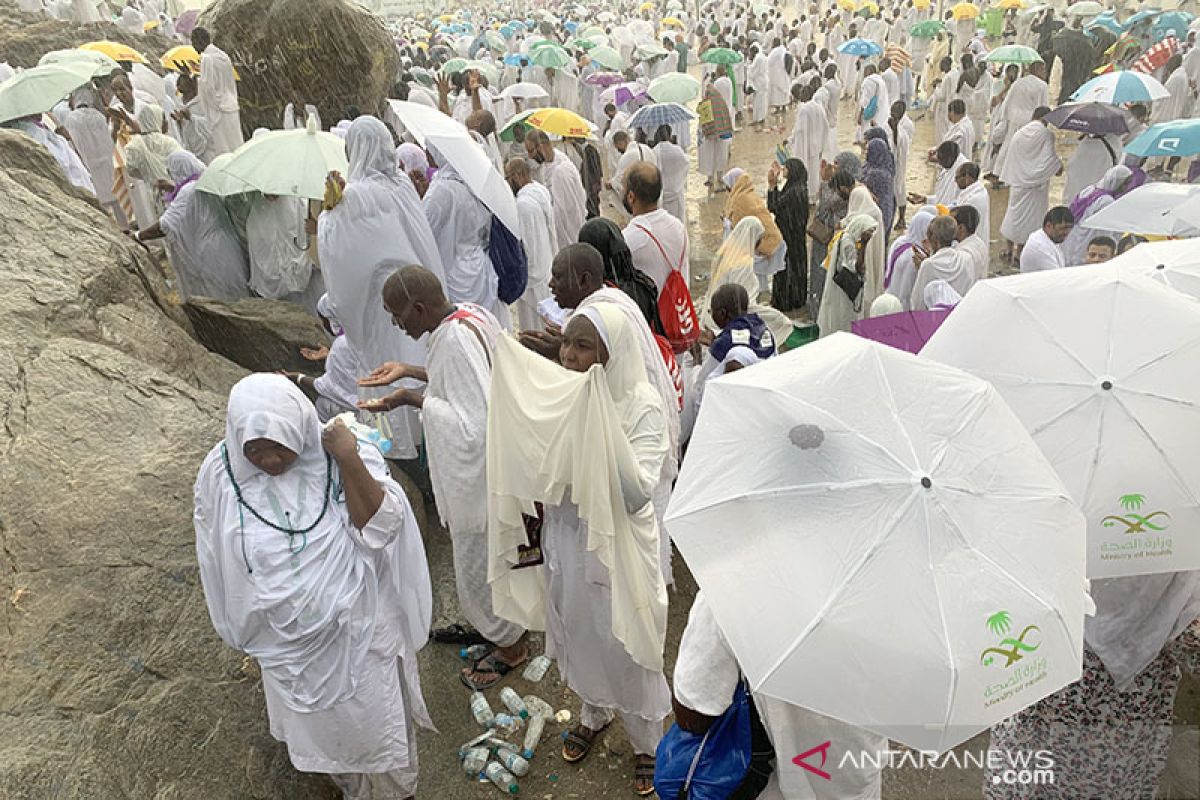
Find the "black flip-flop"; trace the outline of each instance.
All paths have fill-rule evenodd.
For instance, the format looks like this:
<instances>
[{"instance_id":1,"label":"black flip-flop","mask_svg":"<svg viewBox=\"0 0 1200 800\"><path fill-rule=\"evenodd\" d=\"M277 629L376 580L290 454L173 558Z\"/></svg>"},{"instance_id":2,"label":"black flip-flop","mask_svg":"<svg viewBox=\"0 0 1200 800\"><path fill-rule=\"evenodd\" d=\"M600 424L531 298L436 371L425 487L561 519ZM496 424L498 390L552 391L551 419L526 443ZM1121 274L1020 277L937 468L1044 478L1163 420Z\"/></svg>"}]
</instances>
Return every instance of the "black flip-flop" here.
<instances>
[{"instance_id":1,"label":"black flip-flop","mask_svg":"<svg viewBox=\"0 0 1200 800\"><path fill-rule=\"evenodd\" d=\"M433 630L430 637L436 643L461 645L488 644L488 640L476 631L460 624L456 623L451 625Z\"/></svg>"}]
</instances>

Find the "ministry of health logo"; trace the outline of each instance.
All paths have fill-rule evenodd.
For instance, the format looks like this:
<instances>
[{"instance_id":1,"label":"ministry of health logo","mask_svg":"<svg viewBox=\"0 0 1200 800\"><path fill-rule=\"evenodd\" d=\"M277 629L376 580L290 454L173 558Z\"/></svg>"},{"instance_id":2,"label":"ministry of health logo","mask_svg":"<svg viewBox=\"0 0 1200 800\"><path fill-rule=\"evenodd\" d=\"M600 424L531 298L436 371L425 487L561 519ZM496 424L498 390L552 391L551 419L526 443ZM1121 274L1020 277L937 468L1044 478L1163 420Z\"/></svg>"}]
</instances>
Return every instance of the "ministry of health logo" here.
<instances>
[{"instance_id":1,"label":"ministry of health logo","mask_svg":"<svg viewBox=\"0 0 1200 800\"><path fill-rule=\"evenodd\" d=\"M1019 661L1027 654L1035 651L1040 647L1041 641L1031 643L1025 640L1033 633L1037 633L1040 639L1040 629L1035 625L1027 625L1017 637L1008 636L1012 628L1011 618L1009 612L1001 610L988 617L985 624L993 634L1002 638L996 646L989 647L981 652L981 662L985 667L996 663L997 656L1002 656L1006 659L1002 666L1006 669Z\"/></svg>"},{"instance_id":2,"label":"ministry of health logo","mask_svg":"<svg viewBox=\"0 0 1200 800\"><path fill-rule=\"evenodd\" d=\"M1118 502L1123 510L1122 514L1116 514L1105 516L1101 522L1103 527L1110 528L1120 525L1125 526L1124 534L1143 534L1161 532L1167 529L1171 518L1169 513L1165 511L1155 511L1142 515L1141 510L1145 503L1145 496L1141 494L1128 494L1119 498Z\"/></svg>"}]
</instances>

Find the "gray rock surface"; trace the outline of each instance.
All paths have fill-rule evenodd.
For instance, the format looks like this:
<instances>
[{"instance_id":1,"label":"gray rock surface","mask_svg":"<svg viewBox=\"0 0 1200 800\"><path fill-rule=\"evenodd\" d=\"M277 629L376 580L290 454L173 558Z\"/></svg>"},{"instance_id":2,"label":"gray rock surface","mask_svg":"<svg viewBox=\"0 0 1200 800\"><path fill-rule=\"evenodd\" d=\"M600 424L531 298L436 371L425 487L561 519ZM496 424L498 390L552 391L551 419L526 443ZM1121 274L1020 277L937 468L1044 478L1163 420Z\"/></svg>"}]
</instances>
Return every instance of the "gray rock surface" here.
<instances>
[{"instance_id":1,"label":"gray rock surface","mask_svg":"<svg viewBox=\"0 0 1200 800\"><path fill-rule=\"evenodd\" d=\"M0 60L7 60L12 66L32 67L48 51L72 48L91 41L104 40L115 41L130 45L147 57L152 68L158 69L158 58L176 43L156 31L137 35L111 22L83 24L49 18L43 14L33 14L22 12L13 0L0 0Z\"/></svg>"},{"instance_id":2,"label":"gray rock surface","mask_svg":"<svg viewBox=\"0 0 1200 800\"><path fill-rule=\"evenodd\" d=\"M302 358L299 353L300 347L313 347L329 343L329 338L318 319L304 308L293 303L259 298L247 298L232 302L196 297L184 304L183 308L191 323L197 340L207 348L252 371L273 371L281 369L320 374L320 366Z\"/></svg>"}]
</instances>

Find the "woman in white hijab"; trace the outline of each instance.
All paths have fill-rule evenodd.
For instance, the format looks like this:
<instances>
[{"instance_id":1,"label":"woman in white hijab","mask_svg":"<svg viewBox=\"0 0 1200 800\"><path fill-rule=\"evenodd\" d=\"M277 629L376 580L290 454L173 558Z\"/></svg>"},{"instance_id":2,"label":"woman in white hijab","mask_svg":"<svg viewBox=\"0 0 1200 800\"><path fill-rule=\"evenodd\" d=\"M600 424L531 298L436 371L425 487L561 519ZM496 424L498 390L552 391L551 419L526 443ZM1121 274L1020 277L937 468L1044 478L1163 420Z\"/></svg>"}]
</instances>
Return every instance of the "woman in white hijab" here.
<instances>
[{"instance_id":1,"label":"woman in white hijab","mask_svg":"<svg viewBox=\"0 0 1200 800\"><path fill-rule=\"evenodd\" d=\"M671 699L662 671L668 601L659 556L659 530L651 500L669 448L662 400L647 380L637 336L622 311L600 302L575 312L564 331L560 358L567 371L506 338L498 339L489 407L488 450L490 580L496 612L531 629L546 629L546 654L556 659L565 682L583 701L580 725L568 732L562 756L572 763L586 756L599 733L619 713L636 756L634 786L639 795L652 793L654 755ZM514 569L526 540L521 513L544 503L543 567Z\"/></svg>"},{"instance_id":2,"label":"woman in white hijab","mask_svg":"<svg viewBox=\"0 0 1200 800\"><path fill-rule=\"evenodd\" d=\"M299 197L260 195L251 201L246 221L246 234L250 265L250 287L261 297L297 303L310 311L316 311L318 301L325 292L323 276L313 267L304 226L308 212L308 200Z\"/></svg>"},{"instance_id":3,"label":"woman in white hijab","mask_svg":"<svg viewBox=\"0 0 1200 800\"><path fill-rule=\"evenodd\" d=\"M197 295L221 300L235 300L249 296L248 283L249 274L245 254L226 211L218 197L196 191L196 182L206 166L189 151L179 150L167 156L167 168L174 189L165 195L168 205L157 223L137 233L135 238L140 242L166 236L168 255L177 278L179 291L184 300Z\"/></svg>"},{"instance_id":4,"label":"woman in white hijab","mask_svg":"<svg viewBox=\"0 0 1200 800\"><path fill-rule=\"evenodd\" d=\"M818 322L821 338L839 331L849 332L853 321L863 319L874 298L868 303L865 298L866 288L867 259L871 241L879 235L880 222L866 214L847 216L844 228L831 243L826 262L826 280L823 298L818 317ZM857 275L862 283L853 299L834 279L839 270L846 270Z\"/></svg>"},{"instance_id":5,"label":"woman in white hijab","mask_svg":"<svg viewBox=\"0 0 1200 800\"><path fill-rule=\"evenodd\" d=\"M164 124L163 110L157 105L143 103L138 106L136 117L140 132L134 135L125 149L126 170L129 177L144 182L155 199L155 212L161 212L161 203L157 202L156 188L162 183L171 183L166 161L169 155L181 149L179 143L162 132ZM146 222L145 226L157 221L157 215Z\"/></svg>"},{"instance_id":6,"label":"woman in white hijab","mask_svg":"<svg viewBox=\"0 0 1200 800\"><path fill-rule=\"evenodd\" d=\"M764 226L757 216L745 216L736 224L722 243L714 259L708 290L699 309L702 323L710 328L714 327L710 306L713 292L722 285L735 283L745 288L751 301L749 311L758 315L770 330L777 343L785 342L793 330L793 324L787 316L773 308L753 302L760 292L761 286L756 267L761 258L756 251L764 234Z\"/></svg>"},{"instance_id":7,"label":"woman in white hijab","mask_svg":"<svg viewBox=\"0 0 1200 800\"><path fill-rule=\"evenodd\" d=\"M916 248L924 249L926 233L930 223L938 216L934 206L923 206L910 220L906 231L893 242L886 261L883 286L886 292L898 298L902 306L901 310L910 310L910 296L918 272L914 257Z\"/></svg>"},{"instance_id":8,"label":"woman in white hijab","mask_svg":"<svg viewBox=\"0 0 1200 800\"><path fill-rule=\"evenodd\" d=\"M866 255L866 272L864 278L864 306L869 309L870 305L883 291L884 263L887 246L888 229L884 224L882 213L869 190L860 183L852 190L848 200L847 219L858 214L869 215L878 225L878 235L872 237L868 245Z\"/></svg>"},{"instance_id":9,"label":"woman in white hijab","mask_svg":"<svg viewBox=\"0 0 1200 800\"><path fill-rule=\"evenodd\" d=\"M443 266L438 247L411 180L399 170L395 146L386 125L374 117L360 116L349 125L346 138L349 175L340 200L321 214L318 223L318 251L327 290L345 329L345 334L361 365L368 369L388 361L424 366L425 346L404 335L394 324L382 304L382 286L393 270L379 265L388 260L423 266L444 280ZM385 419L392 443L388 458L409 459L416 457L421 427L415 409L408 407L387 412ZM362 389L360 401L384 396L395 389Z\"/></svg>"},{"instance_id":10,"label":"woman in white hijab","mask_svg":"<svg viewBox=\"0 0 1200 800\"><path fill-rule=\"evenodd\" d=\"M1108 235L1115 240L1119 239L1121 231L1109 231L1088 227L1087 222L1089 218L1113 203L1121 195L1132 174L1131 168L1119 163L1107 170L1100 180L1080 191L1069 203L1076 222L1060 246L1066 266L1077 266L1085 263L1086 250L1091 240L1098 236Z\"/></svg>"},{"instance_id":11,"label":"woman in white hijab","mask_svg":"<svg viewBox=\"0 0 1200 800\"><path fill-rule=\"evenodd\" d=\"M239 381L230 392L225 440L213 447L200 469L195 490L194 526L201 577L212 625L226 644L255 658L260 668L272 735L287 744L293 766L300 771L328 773L348 798L416 796L417 756L411 721L430 727L417 675L416 654L426 641L431 615L431 586L419 530L403 490L391 478L381 455L339 422L322 431L311 402L281 375L254 374Z\"/></svg>"}]
</instances>

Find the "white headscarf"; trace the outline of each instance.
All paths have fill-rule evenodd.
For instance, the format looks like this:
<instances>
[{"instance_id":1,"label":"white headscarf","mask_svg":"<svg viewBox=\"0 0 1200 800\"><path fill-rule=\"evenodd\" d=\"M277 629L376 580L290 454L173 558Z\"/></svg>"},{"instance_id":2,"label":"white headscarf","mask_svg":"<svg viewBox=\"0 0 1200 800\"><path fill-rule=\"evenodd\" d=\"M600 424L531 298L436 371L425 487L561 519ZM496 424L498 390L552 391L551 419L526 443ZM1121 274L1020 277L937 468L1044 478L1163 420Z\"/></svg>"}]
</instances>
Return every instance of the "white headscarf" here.
<instances>
[{"instance_id":1,"label":"white headscarf","mask_svg":"<svg viewBox=\"0 0 1200 800\"><path fill-rule=\"evenodd\" d=\"M206 165L188 150L179 150L170 154L166 160L168 172L172 181L178 184L194 176L203 174Z\"/></svg>"},{"instance_id":2,"label":"white headscarf","mask_svg":"<svg viewBox=\"0 0 1200 800\"><path fill-rule=\"evenodd\" d=\"M317 313L328 322L334 336L341 336L343 332L342 326L338 320L332 303L327 292L319 298L316 307Z\"/></svg>"},{"instance_id":3,"label":"white headscarf","mask_svg":"<svg viewBox=\"0 0 1200 800\"><path fill-rule=\"evenodd\" d=\"M360 116L351 123L346 134L346 151L349 164L348 181L356 181L378 176L394 180L397 178L398 165L395 147L390 133L382 121L372 116Z\"/></svg>"},{"instance_id":4,"label":"white headscarf","mask_svg":"<svg viewBox=\"0 0 1200 800\"><path fill-rule=\"evenodd\" d=\"M744 287L751 298L757 297L759 290L758 281L754 271L754 261L756 249L765 229L760 219L755 216L746 216L740 220L720 246L715 257L708 290L703 306L707 310L713 292L722 285L735 283Z\"/></svg>"},{"instance_id":5,"label":"white headscarf","mask_svg":"<svg viewBox=\"0 0 1200 800\"><path fill-rule=\"evenodd\" d=\"M745 174L745 170L741 168L732 168L723 176L722 181L726 186L727 188L732 189L740 177Z\"/></svg>"},{"instance_id":6,"label":"white headscarf","mask_svg":"<svg viewBox=\"0 0 1200 800\"><path fill-rule=\"evenodd\" d=\"M876 299L872 304L869 310L869 317L876 317L903 312L903 307L901 301L895 295L885 292Z\"/></svg>"},{"instance_id":7,"label":"white headscarf","mask_svg":"<svg viewBox=\"0 0 1200 800\"><path fill-rule=\"evenodd\" d=\"M164 117L164 113L161 107L148 103L144 103L139 105L137 109L136 120L140 129L143 134L162 134L163 130Z\"/></svg>"}]
</instances>

